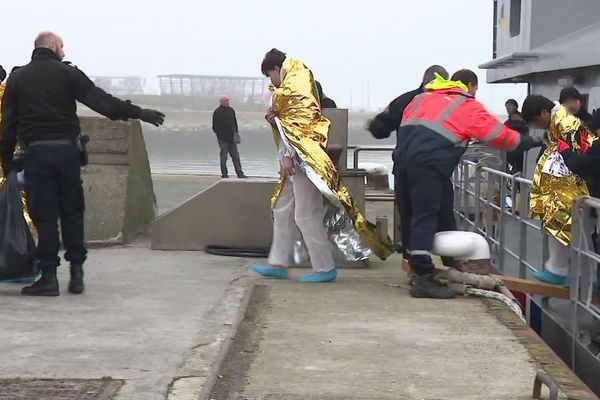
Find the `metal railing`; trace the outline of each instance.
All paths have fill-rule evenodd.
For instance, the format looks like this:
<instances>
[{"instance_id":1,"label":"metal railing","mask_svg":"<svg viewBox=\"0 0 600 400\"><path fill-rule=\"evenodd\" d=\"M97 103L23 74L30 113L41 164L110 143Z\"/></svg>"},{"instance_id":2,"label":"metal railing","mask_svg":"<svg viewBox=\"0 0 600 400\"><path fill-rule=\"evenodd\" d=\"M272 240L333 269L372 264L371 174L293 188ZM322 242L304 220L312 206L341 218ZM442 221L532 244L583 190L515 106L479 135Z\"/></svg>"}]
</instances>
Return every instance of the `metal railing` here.
<instances>
[{"instance_id":1,"label":"metal railing","mask_svg":"<svg viewBox=\"0 0 600 400\"><path fill-rule=\"evenodd\" d=\"M531 273L540 270L548 258L548 237L540 221L529 219L529 198L532 182L518 174L504 173L504 160L484 146L477 145L469 147L453 175L454 197L454 210L459 228L479 233L489 242L494 267L504 274L531 279ZM567 329L572 339L571 367L575 369L576 353L575 348L578 343L586 349L585 334L582 330L582 320L600 321L600 306L594 303L594 287L599 279L598 268L600 261L600 239L595 243L591 234L600 231L591 211L600 217L600 199L581 197L575 203L573 209L572 241L570 249L570 316L570 323ZM364 152L392 152L395 146L349 146L349 150L353 151L353 168L359 168L359 155ZM394 201L394 194L378 194L366 198L370 201ZM398 245L400 220L395 206L394 225L394 242Z\"/></svg>"},{"instance_id":2,"label":"metal railing","mask_svg":"<svg viewBox=\"0 0 600 400\"><path fill-rule=\"evenodd\" d=\"M383 145L379 146L369 145L352 145L348 146L348 150L353 152L353 169L359 169L359 157L361 152L387 152L391 154L396 146L390 145ZM398 246L400 237L399 216L396 204L394 204L394 215L392 216L393 230L393 245ZM373 202L395 202L395 194L372 194L370 195L365 195L365 200Z\"/></svg>"},{"instance_id":3,"label":"metal railing","mask_svg":"<svg viewBox=\"0 0 600 400\"><path fill-rule=\"evenodd\" d=\"M498 169L503 164L499 158L478 148L472 148L466 153L454 173L453 180L455 199L455 214L460 227L483 235L490 245L493 265L504 274L526 278L543 266L548 257L548 237L540 222L528 219L529 209L529 195L533 181L523 178L518 174L512 175ZM598 232L595 214L600 216L600 198L581 197L574 202L573 212L572 239L569 262L571 315L568 329L572 339L572 367L575 367L575 347L578 341L586 347L583 333L581 327L593 320L600 321L600 306L594 303L594 289L599 279L597 269L600 262L600 241L595 243L592 234ZM583 324L583 319L589 322Z\"/></svg>"},{"instance_id":4,"label":"metal railing","mask_svg":"<svg viewBox=\"0 0 600 400\"><path fill-rule=\"evenodd\" d=\"M572 365L575 365L575 353L576 340L582 338L581 323L581 317L585 317L585 313L596 321L600 321L600 305L594 302L594 296L597 291L600 278L598 267L600 260L600 255L596 252L600 251L597 234L599 234L597 216L600 216L600 199L583 196L577 199L573 207L572 240L570 250L570 269L571 333L573 338L572 347ZM600 358L600 354L595 357Z\"/></svg>"},{"instance_id":5,"label":"metal railing","mask_svg":"<svg viewBox=\"0 0 600 400\"><path fill-rule=\"evenodd\" d=\"M396 146L390 145L352 145L348 146L348 150L353 150L353 169L359 169L359 156L361 152L387 152L392 153L395 147Z\"/></svg>"},{"instance_id":6,"label":"metal railing","mask_svg":"<svg viewBox=\"0 0 600 400\"><path fill-rule=\"evenodd\" d=\"M485 148L474 146L465 154L454 174L453 181L455 192L455 212L460 226L464 229L479 233L488 240L492 253L492 261L495 267L503 273L517 271L506 271L505 266L512 261L518 265L518 277L526 278L529 271L536 272L538 268L528 256L527 251L531 243L542 243L542 254L546 259L548 237L543 231L540 223L527 218L529 206L528 202L532 181L524 178L517 174L512 175L497 169L505 164L501 158L485 151ZM507 244L507 234L510 230L512 240ZM514 236L518 235L518 243L515 243Z\"/></svg>"}]
</instances>

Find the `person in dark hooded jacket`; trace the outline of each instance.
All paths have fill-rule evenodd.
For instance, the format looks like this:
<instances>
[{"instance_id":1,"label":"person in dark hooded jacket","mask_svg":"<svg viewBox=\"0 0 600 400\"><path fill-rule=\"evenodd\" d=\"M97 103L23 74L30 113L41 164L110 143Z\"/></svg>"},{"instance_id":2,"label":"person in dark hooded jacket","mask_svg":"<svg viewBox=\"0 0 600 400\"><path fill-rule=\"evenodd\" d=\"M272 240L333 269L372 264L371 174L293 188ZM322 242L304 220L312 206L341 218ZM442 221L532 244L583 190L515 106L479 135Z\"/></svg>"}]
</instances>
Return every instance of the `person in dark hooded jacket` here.
<instances>
[{"instance_id":1,"label":"person in dark hooded jacket","mask_svg":"<svg viewBox=\"0 0 600 400\"><path fill-rule=\"evenodd\" d=\"M322 85L317 81L315 81L315 85L316 85L319 97L320 104L322 109L336 109L337 105L335 101L327 96L323 91Z\"/></svg>"},{"instance_id":2,"label":"person in dark hooded jacket","mask_svg":"<svg viewBox=\"0 0 600 400\"><path fill-rule=\"evenodd\" d=\"M513 99L510 99L506 101L505 105L508 117L504 124L510 128L520 133L522 138L528 136L529 132L529 128L518 109L518 105L517 101ZM508 172L512 174L522 173L524 168L524 152L534 147L538 147L543 144L540 142L530 142L528 146L522 145L514 151L506 152L506 159L508 166Z\"/></svg>"}]
</instances>

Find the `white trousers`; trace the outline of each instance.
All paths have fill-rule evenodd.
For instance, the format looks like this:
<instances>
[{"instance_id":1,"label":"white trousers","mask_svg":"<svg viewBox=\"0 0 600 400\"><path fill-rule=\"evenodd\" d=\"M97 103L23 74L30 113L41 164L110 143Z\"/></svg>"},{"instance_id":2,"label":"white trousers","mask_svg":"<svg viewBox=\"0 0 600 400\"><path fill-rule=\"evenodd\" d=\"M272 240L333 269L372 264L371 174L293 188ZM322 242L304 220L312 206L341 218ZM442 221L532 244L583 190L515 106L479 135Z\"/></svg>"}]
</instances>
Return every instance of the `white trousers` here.
<instances>
[{"instance_id":1,"label":"white trousers","mask_svg":"<svg viewBox=\"0 0 600 400\"><path fill-rule=\"evenodd\" d=\"M548 247L549 253L549 257L546 261L544 265L545 269L557 275L563 276L567 276L569 273L568 260L569 262L569 247L565 246L552 236L549 236Z\"/></svg>"},{"instance_id":2,"label":"white trousers","mask_svg":"<svg viewBox=\"0 0 600 400\"><path fill-rule=\"evenodd\" d=\"M290 258L292 254L296 231L300 230L310 256L312 267L315 272L327 272L334 269L333 250L325 229L323 221L325 213L322 194L306 176L300 173L287 179L273 211L274 215L274 223L273 236L269 258L269 265L289 266Z\"/></svg>"}]
</instances>

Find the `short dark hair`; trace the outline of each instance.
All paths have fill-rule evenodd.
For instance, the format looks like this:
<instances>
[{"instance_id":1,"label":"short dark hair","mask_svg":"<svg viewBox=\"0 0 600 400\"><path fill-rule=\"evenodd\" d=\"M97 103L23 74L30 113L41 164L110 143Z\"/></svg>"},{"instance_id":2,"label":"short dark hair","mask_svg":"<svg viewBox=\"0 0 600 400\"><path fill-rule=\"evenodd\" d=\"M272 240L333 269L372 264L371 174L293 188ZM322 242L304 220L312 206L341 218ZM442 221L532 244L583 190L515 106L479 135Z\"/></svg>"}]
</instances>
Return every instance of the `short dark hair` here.
<instances>
[{"instance_id":1,"label":"short dark hair","mask_svg":"<svg viewBox=\"0 0 600 400\"><path fill-rule=\"evenodd\" d=\"M448 79L448 74L447 70L443 67L439 65L432 65L426 69L424 73L422 82L425 84L430 82L434 80L435 79L435 75L436 73L443 77L444 79Z\"/></svg>"},{"instance_id":2,"label":"short dark hair","mask_svg":"<svg viewBox=\"0 0 600 400\"><path fill-rule=\"evenodd\" d=\"M6 78L7 74L4 68L0 65L0 82L3 82Z\"/></svg>"},{"instance_id":3,"label":"short dark hair","mask_svg":"<svg viewBox=\"0 0 600 400\"><path fill-rule=\"evenodd\" d=\"M454 81L459 81L466 85L468 87L469 83L477 85L478 83L478 78L476 74L472 71L468 69L462 69L457 71L452 75L451 80Z\"/></svg>"},{"instance_id":4,"label":"short dark hair","mask_svg":"<svg viewBox=\"0 0 600 400\"><path fill-rule=\"evenodd\" d=\"M566 87L561 90L559 97L559 103L563 104L566 100L572 99L581 101L584 99L583 98L580 92L574 87Z\"/></svg>"},{"instance_id":5,"label":"short dark hair","mask_svg":"<svg viewBox=\"0 0 600 400\"><path fill-rule=\"evenodd\" d=\"M514 99L509 99L505 102L505 106L509 104L513 104L517 109L518 107L518 102Z\"/></svg>"},{"instance_id":6,"label":"short dark hair","mask_svg":"<svg viewBox=\"0 0 600 400\"><path fill-rule=\"evenodd\" d=\"M261 67L261 71L263 75L268 76L268 72L273 70L277 67L281 68L283 63L286 58L286 53L283 52L275 48L266 53L262 62Z\"/></svg>"},{"instance_id":7,"label":"short dark hair","mask_svg":"<svg viewBox=\"0 0 600 400\"><path fill-rule=\"evenodd\" d=\"M527 96L523 104L521 113L523 118L526 122L530 122L536 117L540 116L543 110L551 111L555 106L554 102L544 96L532 94L532 95Z\"/></svg>"}]
</instances>

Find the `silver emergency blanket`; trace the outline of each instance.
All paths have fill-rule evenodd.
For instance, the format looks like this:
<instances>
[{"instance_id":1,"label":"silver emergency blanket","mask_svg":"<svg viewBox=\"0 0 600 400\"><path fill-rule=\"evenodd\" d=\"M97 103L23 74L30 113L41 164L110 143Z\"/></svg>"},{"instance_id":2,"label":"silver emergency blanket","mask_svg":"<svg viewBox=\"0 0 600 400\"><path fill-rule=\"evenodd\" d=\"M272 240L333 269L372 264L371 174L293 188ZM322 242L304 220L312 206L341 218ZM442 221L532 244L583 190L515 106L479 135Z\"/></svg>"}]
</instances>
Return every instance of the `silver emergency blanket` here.
<instances>
[{"instance_id":1,"label":"silver emergency blanket","mask_svg":"<svg viewBox=\"0 0 600 400\"><path fill-rule=\"evenodd\" d=\"M334 246L334 260L337 265L348 263L358 263L369 259L372 253L370 248L363 244L358 233L355 229L352 220L335 194L331 191L327 185L305 160L298 154L294 147L290 145L279 119L275 118L276 127L281 139L281 143L294 160L297 169L304 173L317 188L326 200L324 204L325 210L324 224L328 235ZM298 229L298 237L295 243L291 257L295 264L300 265L306 264L309 260L308 251Z\"/></svg>"}]
</instances>

